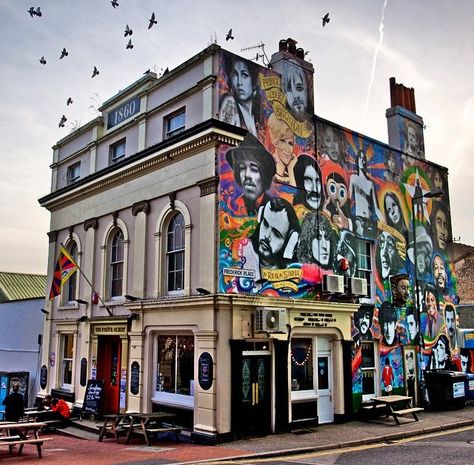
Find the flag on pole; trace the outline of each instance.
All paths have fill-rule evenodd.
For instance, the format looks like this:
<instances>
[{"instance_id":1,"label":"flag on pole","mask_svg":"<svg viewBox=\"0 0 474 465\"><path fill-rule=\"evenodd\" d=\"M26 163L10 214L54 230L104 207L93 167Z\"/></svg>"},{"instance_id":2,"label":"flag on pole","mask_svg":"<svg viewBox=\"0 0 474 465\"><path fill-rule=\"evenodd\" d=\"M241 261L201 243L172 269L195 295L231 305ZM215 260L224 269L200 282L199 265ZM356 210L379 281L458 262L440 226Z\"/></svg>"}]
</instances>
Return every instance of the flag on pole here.
<instances>
[{"instance_id":1,"label":"flag on pole","mask_svg":"<svg viewBox=\"0 0 474 465\"><path fill-rule=\"evenodd\" d=\"M58 260L56 264L51 287L49 295L49 300L53 300L57 295L60 295L62 287L67 280L77 271L78 267L74 260L66 249L62 246L61 246Z\"/></svg>"}]
</instances>

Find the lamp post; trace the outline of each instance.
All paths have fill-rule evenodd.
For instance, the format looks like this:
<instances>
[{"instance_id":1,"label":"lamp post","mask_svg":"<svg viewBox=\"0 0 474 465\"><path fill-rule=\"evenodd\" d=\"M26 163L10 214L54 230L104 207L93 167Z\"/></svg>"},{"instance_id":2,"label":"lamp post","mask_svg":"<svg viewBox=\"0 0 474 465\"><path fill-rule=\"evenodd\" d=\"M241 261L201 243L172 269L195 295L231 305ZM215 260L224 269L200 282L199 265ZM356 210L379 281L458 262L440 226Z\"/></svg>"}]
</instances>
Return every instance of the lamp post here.
<instances>
[{"instance_id":1,"label":"lamp post","mask_svg":"<svg viewBox=\"0 0 474 465\"><path fill-rule=\"evenodd\" d=\"M419 326L419 331L421 331L420 322L420 310L419 293L418 278L417 263L418 259L417 254L417 241L416 234L415 211L415 201L421 200L421 213L423 216L423 199L428 198L438 198L442 196L444 192L440 190L434 190L436 191L431 191L417 195L414 195L411 200L412 214L412 222L413 242L414 268L415 290L416 295L415 300L417 319Z\"/></svg>"}]
</instances>

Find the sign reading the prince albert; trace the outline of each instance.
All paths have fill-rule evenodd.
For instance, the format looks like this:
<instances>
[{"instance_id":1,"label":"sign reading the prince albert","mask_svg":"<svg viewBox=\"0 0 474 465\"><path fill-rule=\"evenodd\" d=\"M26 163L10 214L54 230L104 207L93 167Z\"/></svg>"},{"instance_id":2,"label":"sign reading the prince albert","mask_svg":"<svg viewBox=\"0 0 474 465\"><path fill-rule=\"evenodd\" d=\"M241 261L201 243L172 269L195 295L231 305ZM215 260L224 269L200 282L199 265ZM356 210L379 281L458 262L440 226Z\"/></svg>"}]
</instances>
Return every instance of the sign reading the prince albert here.
<instances>
[{"instance_id":1,"label":"sign reading the prince albert","mask_svg":"<svg viewBox=\"0 0 474 465\"><path fill-rule=\"evenodd\" d=\"M203 390L208 390L212 387L213 377L213 360L211 355L207 352L204 352L200 355L198 364L199 366L199 384Z\"/></svg>"}]
</instances>

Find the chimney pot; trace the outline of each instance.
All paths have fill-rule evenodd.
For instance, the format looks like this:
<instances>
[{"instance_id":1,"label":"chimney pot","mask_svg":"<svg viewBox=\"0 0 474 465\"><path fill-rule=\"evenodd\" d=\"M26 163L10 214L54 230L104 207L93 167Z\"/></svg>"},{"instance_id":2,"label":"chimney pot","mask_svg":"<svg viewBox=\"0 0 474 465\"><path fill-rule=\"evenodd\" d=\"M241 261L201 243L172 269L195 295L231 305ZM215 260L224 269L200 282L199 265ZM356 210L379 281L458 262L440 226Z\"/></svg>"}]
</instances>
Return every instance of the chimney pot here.
<instances>
[{"instance_id":1,"label":"chimney pot","mask_svg":"<svg viewBox=\"0 0 474 465\"><path fill-rule=\"evenodd\" d=\"M282 52L286 52L287 50L287 41L285 39L281 39L279 42L279 51Z\"/></svg>"},{"instance_id":2,"label":"chimney pot","mask_svg":"<svg viewBox=\"0 0 474 465\"><path fill-rule=\"evenodd\" d=\"M296 49L296 57L302 59L304 59L304 49L300 47Z\"/></svg>"}]
</instances>

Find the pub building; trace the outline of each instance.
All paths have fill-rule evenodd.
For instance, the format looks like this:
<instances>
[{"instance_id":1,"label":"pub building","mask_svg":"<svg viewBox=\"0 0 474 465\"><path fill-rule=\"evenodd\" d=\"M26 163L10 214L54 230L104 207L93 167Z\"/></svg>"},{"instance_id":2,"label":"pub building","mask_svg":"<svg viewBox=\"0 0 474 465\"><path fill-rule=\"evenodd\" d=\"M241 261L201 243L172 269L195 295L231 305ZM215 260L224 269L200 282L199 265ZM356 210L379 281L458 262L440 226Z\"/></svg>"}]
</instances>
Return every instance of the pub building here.
<instances>
[{"instance_id":1,"label":"pub building","mask_svg":"<svg viewBox=\"0 0 474 465\"><path fill-rule=\"evenodd\" d=\"M190 430L193 440L213 443L249 434L279 433L307 422L318 424L345 421L357 415L364 401L385 391L380 374L387 359L394 372L393 392L417 395L423 370L432 364L432 348L447 329L441 324L431 334L425 292L435 280L431 264L436 256L444 268L444 287L436 290L437 323L444 319L444 310L457 293L447 248L451 232L447 169L425 160L422 118L415 113L414 91L390 79L391 107L387 110L388 144L355 132L315 115L313 68L293 39L282 40L269 66L262 66L213 44L166 74L148 73L103 103L100 116L59 140L53 148L51 192L38 200L50 213L48 278L51 283L62 245L79 268L62 286L61 294L46 302L40 398L50 391L70 401L78 409L84 409L87 384L101 385L103 398L101 413L169 411L177 414L177 424ZM400 300L396 285L404 277L408 290ZM456 365L459 349L450 346L449 361ZM434 190L443 190L442 198L433 196Z\"/></svg>"}]
</instances>

